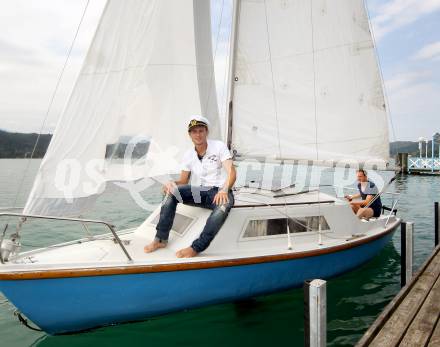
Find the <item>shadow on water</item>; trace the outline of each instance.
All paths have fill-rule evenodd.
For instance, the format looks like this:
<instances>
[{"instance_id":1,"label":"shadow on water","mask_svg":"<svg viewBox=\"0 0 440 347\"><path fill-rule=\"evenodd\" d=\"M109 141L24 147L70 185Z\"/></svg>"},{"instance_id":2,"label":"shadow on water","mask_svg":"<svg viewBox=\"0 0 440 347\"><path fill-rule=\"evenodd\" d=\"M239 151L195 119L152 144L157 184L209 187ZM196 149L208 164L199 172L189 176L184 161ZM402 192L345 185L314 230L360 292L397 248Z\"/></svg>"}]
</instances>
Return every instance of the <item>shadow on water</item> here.
<instances>
[{"instance_id":1,"label":"shadow on water","mask_svg":"<svg viewBox=\"0 0 440 347\"><path fill-rule=\"evenodd\" d=\"M54 346L120 346L128 343L132 346L192 346L207 343L211 346L255 346L269 344L303 345L303 293L301 288L281 293L235 303L218 305L171 314L146 321L101 328L86 333L58 336L43 335L34 342L33 346L45 347ZM399 256L391 241L378 256L368 263L354 271L328 281L328 336L329 346L351 346L356 342L384 307L398 291L400 275Z\"/></svg>"}]
</instances>

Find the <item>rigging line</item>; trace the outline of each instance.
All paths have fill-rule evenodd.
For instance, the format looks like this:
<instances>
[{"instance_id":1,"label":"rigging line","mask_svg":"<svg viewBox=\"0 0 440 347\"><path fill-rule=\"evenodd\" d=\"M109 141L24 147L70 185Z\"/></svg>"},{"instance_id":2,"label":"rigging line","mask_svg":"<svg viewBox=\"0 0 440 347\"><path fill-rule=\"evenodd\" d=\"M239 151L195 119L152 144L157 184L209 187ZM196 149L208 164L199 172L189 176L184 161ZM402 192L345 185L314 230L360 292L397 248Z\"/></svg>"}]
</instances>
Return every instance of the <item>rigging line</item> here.
<instances>
[{"instance_id":1,"label":"rigging line","mask_svg":"<svg viewBox=\"0 0 440 347\"><path fill-rule=\"evenodd\" d=\"M265 14L266 26L267 38L269 57L270 67L271 71L272 85L272 90L274 102L275 114L277 129L279 153L280 157L282 157L281 148L281 143L279 126L277 101L275 87L275 82L273 70L272 58L270 40L269 28L267 12L267 5L266 0L264 2Z\"/></svg>"},{"instance_id":2,"label":"rigging line","mask_svg":"<svg viewBox=\"0 0 440 347\"><path fill-rule=\"evenodd\" d=\"M236 201L238 201L250 203L254 203L256 202L261 203L265 205L275 211L286 217L286 220L289 221L289 220L298 225L305 228L308 232L311 232L317 235L322 234L320 235L331 239L344 240L346 240L348 236L342 237L334 236L330 236L328 235L330 231L328 230L324 233L318 230L318 231L312 229L312 228L305 224L300 222L297 218L289 216L287 213L283 213L281 209L279 208L275 208L273 205L257 200L250 201L241 199L236 197ZM321 218L320 214L318 217ZM321 220L319 220L320 224ZM258 193L255 194L259 195ZM291 246L290 242L289 245Z\"/></svg>"},{"instance_id":3,"label":"rigging line","mask_svg":"<svg viewBox=\"0 0 440 347\"><path fill-rule=\"evenodd\" d=\"M213 85L215 88L215 71L214 67L217 55L218 46L219 42L219 38L221 30L221 26L223 19L224 5L224 1L226 0L223 0L221 9L219 22L217 31L215 48L214 51L213 59L213 63L210 76L209 86L209 90L207 100L205 106L205 110L208 110L210 99L212 93ZM216 94L216 87L214 91ZM214 82L213 84L213 80L214 78Z\"/></svg>"},{"instance_id":4,"label":"rigging line","mask_svg":"<svg viewBox=\"0 0 440 347\"><path fill-rule=\"evenodd\" d=\"M290 251L292 248L291 233L289 225L289 218L287 208L287 200L286 196L283 197L284 203L284 207L286 218L286 225L287 231L286 229L287 235L287 243L288 243L287 247Z\"/></svg>"},{"instance_id":5,"label":"rigging line","mask_svg":"<svg viewBox=\"0 0 440 347\"><path fill-rule=\"evenodd\" d=\"M227 74L228 70L227 68L228 64L225 64L225 69L222 81L223 81L222 98L222 104L220 112L223 117L226 118L227 106L229 102L225 101L227 100L227 83L228 85L227 78Z\"/></svg>"},{"instance_id":6,"label":"rigging line","mask_svg":"<svg viewBox=\"0 0 440 347\"><path fill-rule=\"evenodd\" d=\"M370 43L371 45L371 40L364 40L360 41L353 41L349 43L339 44L337 45L324 47L315 49L315 52L324 52L326 51L333 50L341 48L349 48L355 45L360 45ZM284 55L280 55L275 59L280 60L284 60L296 57L300 57L309 55L311 52L307 51L303 51L303 52ZM270 61L267 59L256 59L248 62L250 63L248 64L255 65L263 63Z\"/></svg>"},{"instance_id":7,"label":"rigging line","mask_svg":"<svg viewBox=\"0 0 440 347\"><path fill-rule=\"evenodd\" d=\"M44 128L49 114L51 109L61 81L65 70L68 63L75 43L81 26L87 10L90 0L87 0L80 20L71 44L69 48L67 56L59 76L53 92L41 126L30 157L29 158L25 170L23 171L23 175L17 192L14 201L14 206L16 205L19 195L21 192L26 175L29 170L30 164L32 159L34 155L42 132Z\"/></svg>"},{"instance_id":8,"label":"rigging line","mask_svg":"<svg viewBox=\"0 0 440 347\"><path fill-rule=\"evenodd\" d=\"M238 197L236 197L236 201L238 201L250 203L255 203L257 202L265 205L275 211L286 217L287 220L290 220L295 223L305 228L310 232L326 237L330 239L343 240L347 240L347 236L343 237L333 236L329 235L329 231L327 229L325 233L324 232L323 234L321 230L316 231L314 230L310 227L305 224L301 223L297 218L289 216L287 213L283 213L281 209L283 207L278 208L268 203L266 203L262 201L254 199L248 200L241 199ZM259 195L264 196L264 195L257 193L249 193L252 194ZM322 217L320 211L318 217L320 218ZM319 223L321 223L321 219L319 219Z\"/></svg>"},{"instance_id":9,"label":"rigging line","mask_svg":"<svg viewBox=\"0 0 440 347\"><path fill-rule=\"evenodd\" d=\"M116 74L129 71L131 70L140 69L144 69L147 67L185 67L192 68L197 67L197 64L185 63L147 63L143 64L139 64L135 65L127 66L123 68L115 69L109 69L104 71L100 71L88 72L81 71L79 75L82 76L102 76L112 74Z\"/></svg>"},{"instance_id":10,"label":"rigging line","mask_svg":"<svg viewBox=\"0 0 440 347\"><path fill-rule=\"evenodd\" d=\"M317 105L316 84L316 72L315 51L314 32L313 11L313 0L310 1L311 13L311 34L312 54L313 76L313 80L314 102L314 107L315 129L315 142L316 156L316 160L319 160L318 141L318 131L317 110Z\"/></svg>"},{"instance_id":11,"label":"rigging line","mask_svg":"<svg viewBox=\"0 0 440 347\"><path fill-rule=\"evenodd\" d=\"M310 5L311 13L310 11L311 31L312 57L313 73L313 81L314 103L314 107L315 129L315 140L316 160L319 161L318 131L317 103L316 82L316 65L315 56L316 52L315 52L314 29L313 6L313 0L311 0ZM321 220L319 220L319 230L318 243L322 245L321 224ZM321 215L320 200L320 186L318 186L318 209L319 215Z\"/></svg>"},{"instance_id":12,"label":"rigging line","mask_svg":"<svg viewBox=\"0 0 440 347\"><path fill-rule=\"evenodd\" d=\"M392 113L390 107L388 95L386 86L384 80L382 68L382 64L378 52L377 48L376 39L369 12L368 7L365 0L363 0L364 9L367 16L368 23L373 43L373 46L376 58L377 63L379 67L379 73L383 90L384 96L384 100L387 111L386 113L389 114L389 117L391 128L393 139L395 141L397 140L396 135L394 123Z\"/></svg>"},{"instance_id":13,"label":"rigging line","mask_svg":"<svg viewBox=\"0 0 440 347\"><path fill-rule=\"evenodd\" d=\"M31 326L27 319L23 317L22 313L20 311L16 310L14 312L14 316L16 316L21 324L25 326L31 330L39 332L42 332L43 330L37 327L35 327Z\"/></svg>"},{"instance_id":14,"label":"rigging line","mask_svg":"<svg viewBox=\"0 0 440 347\"><path fill-rule=\"evenodd\" d=\"M235 199L238 201L250 203L260 203L266 206L279 213L286 218L287 221L290 220L295 223L305 228L309 231L315 232L312 228L307 226L307 225L300 222L297 218L289 216L287 213L282 211L282 206L279 207L281 208L277 208L270 204L256 199L246 200L238 198ZM261 194L255 193L257 195ZM250 194L254 194L254 193L250 193Z\"/></svg>"},{"instance_id":15,"label":"rigging line","mask_svg":"<svg viewBox=\"0 0 440 347\"><path fill-rule=\"evenodd\" d=\"M235 82L239 80L237 75L239 72L236 65L237 55L237 45L240 23L240 12L241 0L232 0L232 15L230 27L228 64L227 69L227 81L225 113L224 126L225 124L225 130L224 134L228 148L233 152L234 159L236 155L236 150L234 150L233 139L234 132L233 131L234 106Z\"/></svg>"}]
</instances>

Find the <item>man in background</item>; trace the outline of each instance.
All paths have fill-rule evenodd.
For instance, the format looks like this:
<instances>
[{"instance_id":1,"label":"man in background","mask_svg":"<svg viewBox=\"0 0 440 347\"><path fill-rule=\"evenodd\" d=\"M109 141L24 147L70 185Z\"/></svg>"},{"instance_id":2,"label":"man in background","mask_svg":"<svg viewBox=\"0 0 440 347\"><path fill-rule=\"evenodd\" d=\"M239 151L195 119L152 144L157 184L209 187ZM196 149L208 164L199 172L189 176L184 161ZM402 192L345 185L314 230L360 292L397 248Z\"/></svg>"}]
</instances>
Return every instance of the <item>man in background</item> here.
<instances>
[{"instance_id":1,"label":"man in background","mask_svg":"<svg viewBox=\"0 0 440 347\"><path fill-rule=\"evenodd\" d=\"M344 196L350 203L352 209L355 214L360 218L369 219L372 217L380 217L382 210L382 204L378 189L376 185L372 181L368 180L367 174L366 170L361 169L356 172L358 183L358 189L359 193L352 195ZM362 199L356 202L352 200L360 198Z\"/></svg>"}]
</instances>

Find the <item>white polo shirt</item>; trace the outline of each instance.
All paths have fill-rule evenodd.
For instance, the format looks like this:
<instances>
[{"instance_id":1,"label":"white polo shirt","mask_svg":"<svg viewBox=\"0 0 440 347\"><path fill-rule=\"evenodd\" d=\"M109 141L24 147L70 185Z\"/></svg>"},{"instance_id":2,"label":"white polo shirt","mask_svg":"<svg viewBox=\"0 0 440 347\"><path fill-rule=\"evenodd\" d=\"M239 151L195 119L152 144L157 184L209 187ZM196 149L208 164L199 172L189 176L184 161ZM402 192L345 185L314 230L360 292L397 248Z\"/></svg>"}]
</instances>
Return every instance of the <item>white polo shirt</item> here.
<instances>
[{"instance_id":1,"label":"white polo shirt","mask_svg":"<svg viewBox=\"0 0 440 347\"><path fill-rule=\"evenodd\" d=\"M225 143L221 141L207 139L207 150L202 160L199 160L196 150L193 148L185 152L182 161L181 169L184 171L191 171L191 184L193 185L209 187L215 186L216 187L223 187L227 178L226 173L222 166L222 164L225 160L232 159L230 152Z\"/></svg>"}]
</instances>

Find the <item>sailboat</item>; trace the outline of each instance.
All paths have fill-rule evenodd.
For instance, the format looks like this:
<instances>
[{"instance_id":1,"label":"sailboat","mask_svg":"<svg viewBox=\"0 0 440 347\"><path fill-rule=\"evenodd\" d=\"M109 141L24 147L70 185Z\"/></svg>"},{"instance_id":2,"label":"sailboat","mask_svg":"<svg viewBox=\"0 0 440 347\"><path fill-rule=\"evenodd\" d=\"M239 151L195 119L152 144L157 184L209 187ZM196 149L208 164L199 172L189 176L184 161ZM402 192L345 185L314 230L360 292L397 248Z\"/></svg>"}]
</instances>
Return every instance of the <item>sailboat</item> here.
<instances>
[{"instance_id":1,"label":"sailboat","mask_svg":"<svg viewBox=\"0 0 440 347\"><path fill-rule=\"evenodd\" d=\"M211 121L210 137L225 139L237 161L264 159L282 164L296 160L313 161L321 165L344 165L355 162L373 166L388 162L388 123L381 78L366 9L362 0L251 0L234 0L233 7L227 101L228 113L223 126L219 115L213 68L214 63L209 0L109 0L106 6L81 71L39 170L23 214L1 213L20 220L11 236L5 229L1 242L0 290L18 310L49 335L72 332L118 323L141 320L175 311L217 303L235 301L301 286L305 279L332 277L354 269L372 258L388 243L401 220L391 213L367 220L357 218L346 201L316 189L299 193L292 184L265 187L260 181L235 188L236 202L220 232L206 251L193 258L177 259L174 252L189 245L200 234L210 210L179 204L168 247L147 255L142 248L154 238L160 205L137 227L117 232L111 223L79 218L112 182L135 185L147 176L162 181L178 170L178 157L190 144L185 133L186 122L190 114L203 114ZM102 224L110 233L20 253L20 226L36 218L46 220L54 219L83 225Z\"/></svg>"}]
</instances>

